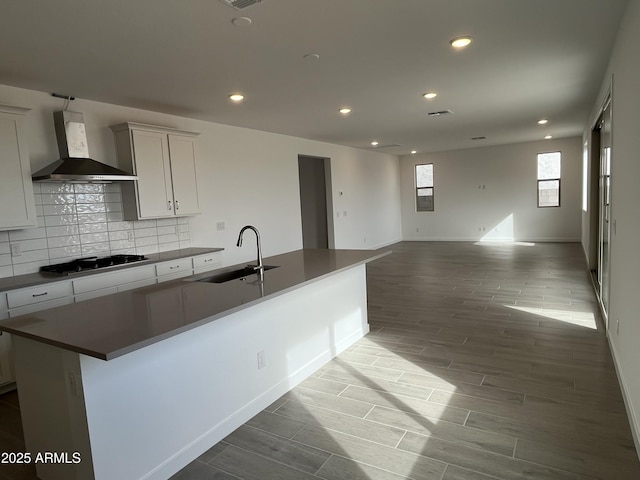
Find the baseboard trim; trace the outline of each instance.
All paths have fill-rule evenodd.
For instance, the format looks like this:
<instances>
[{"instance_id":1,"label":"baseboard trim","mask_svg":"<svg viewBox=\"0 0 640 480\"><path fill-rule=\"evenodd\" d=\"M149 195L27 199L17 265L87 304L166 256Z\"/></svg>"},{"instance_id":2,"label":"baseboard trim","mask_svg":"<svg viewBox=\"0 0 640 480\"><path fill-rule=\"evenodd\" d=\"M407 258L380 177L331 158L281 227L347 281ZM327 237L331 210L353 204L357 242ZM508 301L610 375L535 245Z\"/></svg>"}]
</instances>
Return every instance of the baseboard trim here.
<instances>
[{"instance_id":1,"label":"baseboard trim","mask_svg":"<svg viewBox=\"0 0 640 480\"><path fill-rule=\"evenodd\" d=\"M412 237L410 238L404 238L403 241L428 242L486 242L487 244L496 243L505 243L505 244L522 242L553 243L581 243L581 238L559 238L545 237L526 239L522 238L513 240L497 239L489 240L491 239L483 240L475 238L459 237Z\"/></svg>"},{"instance_id":2,"label":"baseboard trim","mask_svg":"<svg viewBox=\"0 0 640 480\"><path fill-rule=\"evenodd\" d=\"M589 270L588 273L603 321L608 344L610 349L618 382L620 388L629 422L629 424L635 446L636 454L640 461L640 423L634 409L633 404L627 392L625 379L618 361L618 356L616 352L615 346L611 338L610 332L606 329L608 324L608 315L605 309L598 291L597 280L594 275L595 271Z\"/></svg>"},{"instance_id":3,"label":"baseboard trim","mask_svg":"<svg viewBox=\"0 0 640 480\"><path fill-rule=\"evenodd\" d=\"M611 339L610 335L606 334L611 351L614 363L616 373L621 390L625 407L628 417L631 431L637 455L640 461L640 425L631 400L628 395L627 391L625 387L626 383L623 373L618 361L618 357L616 353L615 347Z\"/></svg>"}]
</instances>

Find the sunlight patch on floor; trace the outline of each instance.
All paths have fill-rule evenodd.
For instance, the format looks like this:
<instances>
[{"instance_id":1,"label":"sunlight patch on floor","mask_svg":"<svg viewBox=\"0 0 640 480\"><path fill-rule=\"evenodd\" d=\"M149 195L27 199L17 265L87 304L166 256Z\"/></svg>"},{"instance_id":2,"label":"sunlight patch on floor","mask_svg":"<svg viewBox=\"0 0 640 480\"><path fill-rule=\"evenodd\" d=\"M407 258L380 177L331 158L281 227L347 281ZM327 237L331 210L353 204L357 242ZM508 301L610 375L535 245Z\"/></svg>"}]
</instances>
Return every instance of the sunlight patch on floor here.
<instances>
[{"instance_id":1,"label":"sunlight patch on floor","mask_svg":"<svg viewBox=\"0 0 640 480\"><path fill-rule=\"evenodd\" d=\"M502 305L505 307L527 313L529 313L565 323L582 327L594 330L597 330L597 323L595 315L591 312L573 312L565 310L560 310L544 308L543 309L509 305Z\"/></svg>"}]
</instances>

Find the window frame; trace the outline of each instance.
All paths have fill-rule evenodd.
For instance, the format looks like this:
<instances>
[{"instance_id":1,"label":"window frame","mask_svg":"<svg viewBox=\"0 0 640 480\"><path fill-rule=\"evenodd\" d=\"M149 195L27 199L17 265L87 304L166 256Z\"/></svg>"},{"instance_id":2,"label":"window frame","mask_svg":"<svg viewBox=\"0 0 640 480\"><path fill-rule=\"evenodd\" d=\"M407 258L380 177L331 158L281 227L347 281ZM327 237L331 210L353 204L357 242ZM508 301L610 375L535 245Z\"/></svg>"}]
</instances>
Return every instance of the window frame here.
<instances>
[{"instance_id":1,"label":"window frame","mask_svg":"<svg viewBox=\"0 0 640 480\"><path fill-rule=\"evenodd\" d=\"M536 186L537 208L557 208L561 207L561 195L562 187L561 189L562 163L562 151L557 151L539 152L536 157L536 175L537 179ZM542 179L538 178L539 176L539 168L540 156L543 155L553 154L556 153L559 155L560 167L560 175L556 178L548 178ZM557 205L540 205L540 182L549 182L552 181L558 181L558 201Z\"/></svg>"},{"instance_id":2,"label":"window frame","mask_svg":"<svg viewBox=\"0 0 640 480\"><path fill-rule=\"evenodd\" d=\"M417 213L434 212L435 210L435 186L434 188L435 180L435 169L433 163L422 163L414 165L414 172L415 194L415 207ZM431 185L423 186L418 186L418 168L424 166L431 166ZM431 209L420 209L419 202L419 197L424 197L419 194L419 190L430 189L431 191Z\"/></svg>"}]
</instances>

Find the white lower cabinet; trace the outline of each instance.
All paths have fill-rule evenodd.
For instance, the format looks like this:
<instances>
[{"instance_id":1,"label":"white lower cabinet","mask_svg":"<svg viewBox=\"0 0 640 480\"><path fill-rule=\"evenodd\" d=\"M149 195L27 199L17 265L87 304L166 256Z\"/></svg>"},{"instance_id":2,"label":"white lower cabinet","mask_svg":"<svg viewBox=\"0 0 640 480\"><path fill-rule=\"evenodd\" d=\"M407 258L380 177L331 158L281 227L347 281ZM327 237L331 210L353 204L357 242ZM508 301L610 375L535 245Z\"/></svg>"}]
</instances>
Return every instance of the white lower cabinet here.
<instances>
[{"instance_id":1,"label":"white lower cabinet","mask_svg":"<svg viewBox=\"0 0 640 480\"><path fill-rule=\"evenodd\" d=\"M161 283L166 281L173 280L189 276L193 274L193 267L192 258L190 257L156 264L157 283Z\"/></svg>"},{"instance_id":2,"label":"white lower cabinet","mask_svg":"<svg viewBox=\"0 0 640 480\"><path fill-rule=\"evenodd\" d=\"M144 265L146 266L132 267L107 273L88 276L73 280L73 291L76 302L82 301L94 298L148 285L155 283L156 273L153 265Z\"/></svg>"},{"instance_id":3,"label":"white lower cabinet","mask_svg":"<svg viewBox=\"0 0 640 480\"><path fill-rule=\"evenodd\" d=\"M0 294L0 318L15 317L66 304L73 303L73 299L70 281L64 281L16 290ZM13 383L15 379L11 349L11 335L3 332L0 336L0 386Z\"/></svg>"},{"instance_id":4,"label":"white lower cabinet","mask_svg":"<svg viewBox=\"0 0 640 480\"><path fill-rule=\"evenodd\" d=\"M214 270L222 267L222 257L221 252L213 252L211 253L193 257L193 266L194 274L197 274L212 270Z\"/></svg>"},{"instance_id":5,"label":"white lower cabinet","mask_svg":"<svg viewBox=\"0 0 640 480\"><path fill-rule=\"evenodd\" d=\"M184 277L221 267L222 263L221 252L211 253L148 265L132 267L105 273L99 273L70 280L64 280L0 293L0 319L33 313L39 311L103 296ZM0 387L15 382L11 350L11 335L3 332L0 336Z\"/></svg>"},{"instance_id":6,"label":"white lower cabinet","mask_svg":"<svg viewBox=\"0 0 640 480\"><path fill-rule=\"evenodd\" d=\"M70 281L61 281L59 282L49 283L42 285L15 290L13 290L7 293L7 302L10 313L11 312L10 316L16 316L13 311L22 307L27 307L39 304L48 304L54 300L72 296L72 285Z\"/></svg>"}]
</instances>

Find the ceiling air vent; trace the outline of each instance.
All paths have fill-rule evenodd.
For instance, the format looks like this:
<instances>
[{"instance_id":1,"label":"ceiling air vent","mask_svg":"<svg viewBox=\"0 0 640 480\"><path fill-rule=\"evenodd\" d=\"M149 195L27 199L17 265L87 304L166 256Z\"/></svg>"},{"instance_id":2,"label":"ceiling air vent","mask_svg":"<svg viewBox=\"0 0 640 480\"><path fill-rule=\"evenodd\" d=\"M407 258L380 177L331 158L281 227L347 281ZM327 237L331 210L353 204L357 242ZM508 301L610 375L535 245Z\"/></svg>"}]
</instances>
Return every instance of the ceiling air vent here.
<instances>
[{"instance_id":1,"label":"ceiling air vent","mask_svg":"<svg viewBox=\"0 0 640 480\"><path fill-rule=\"evenodd\" d=\"M402 146L399 144L384 144L382 145L378 145L374 147L376 149L389 148Z\"/></svg>"},{"instance_id":2,"label":"ceiling air vent","mask_svg":"<svg viewBox=\"0 0 640 480\"><path fill-rule=\"evenodd\" d=\"M264 0L219 0L224 4L232 7L237 10L242 10L247 8L251 6L262 2Z\"/></svg>"},{"instance_id":3,"label":"ceiling air vent","mask_svg":"<svg viewBox=\"0 0 640 480\"><path fill-rule=\"evenodd\" d=\"M443 110L441 111L429 112L428 111L427 116L432 117L436 117L449 115L453 114L453 112L449 110Z\"/></svg>"}]
</instances>

